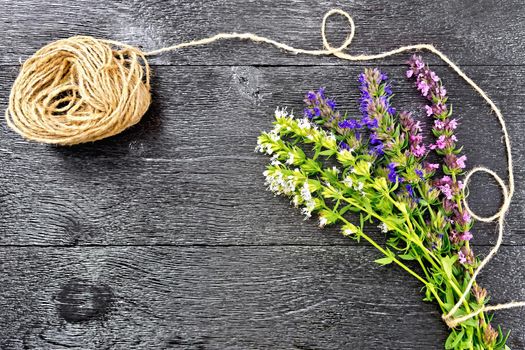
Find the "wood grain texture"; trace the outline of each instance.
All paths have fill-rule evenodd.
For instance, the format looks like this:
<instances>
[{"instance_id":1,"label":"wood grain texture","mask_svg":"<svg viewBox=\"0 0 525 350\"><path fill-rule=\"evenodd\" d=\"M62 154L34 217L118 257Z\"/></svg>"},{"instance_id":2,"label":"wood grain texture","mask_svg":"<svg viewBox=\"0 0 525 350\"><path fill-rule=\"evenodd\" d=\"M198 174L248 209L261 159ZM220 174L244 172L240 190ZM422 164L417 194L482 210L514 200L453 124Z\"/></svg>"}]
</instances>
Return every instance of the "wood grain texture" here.
<instances>
[{"instance_id":1,"label":"wood grain texture","mask_svg":"<svg viewBox=\"0 0 525 350\"><path fill-rule=\"evenodd\" d=\"M2 269L0 299L3 321L0 325L0 348L5 349L60 349L71 348L94 349L396 349L442 349L447 332L434 305L422 302L418 283L397 267L381 267L371 262L380 255L371 247L89 247L65 249L28 247L15 250L3 247L0 253L10 258L0 264ZM525 272L517 267L525 262L524 247L508 247L495 261L483 276L498 301L514 297L525 297L525 288L510 288L506 282L511 274L517 280L525 279ZM500 312L495 322L501 321L513 330L512 349L521 349L525 344L525 326L522 322L523 312ZM496 275L500 269L508 269L508 276Z\"/></svg>"},{"instance_id":2,"label":"wood grain texture","mask_svg":"<svg viewBox=\"0 0 525 350\"><path fill-rule=\"evenodd\" d=\"M2 5L2 21L0 27L0 64L13 65L20 57L24 58L46 43L61 38L79 34L85 34L122 41L150 50L226 31L253 32L299 47L316 49L321 47L320 25L323 14L335 6L351 13L357 25L357 32L352 51L356 54L378 52L404 45L420 43L431 43L448 54L458 63L467 65L474 64L523 64L525 57L524 51L525 10L520 0L502 1L485 0L481 1L442 1L406 0L396 1L374 0L336 1L255 1L168 1L114 0L101 2L88 0L41 1L29 0L3 0ZM337 60L329 58L322 59L284 54L275 49L253 44L239 44L235 42L221 42L206 48L184 50L177 54L167 54L153 60L156 64L221 64L345 64ZM348 32L347 24L340 18L333 18L328 32L331 42L341 43ZM398 63L400 58L387 60Z\"/></svg>"},{"instance_id":3,"label":"wood grain texture","mask_svg":"<svg viewBox=\"0 0 525 350\"><path fill-rule=\"evenodd\" d=\"M253 152L259 131L270 129L276 105L301 110L303 92L317 86L326 86L344 107L357 114L357 76L363 67L221 67L156 67L153 87L154 101L151 109L139 125L122 134L104 141L69 148L44 146L24 141L2 122L3 136L0 141L2 171L0 181L11 184L0 189L2 207L0 244L142 244L227 244L354 244L331 230L329 235L322 235L312 222L303 222L297 211L289 207L287 201L265 192L262 173L268 157ZM506 165L498 124L486 105L460 80L443 67L437 70L444 78L451 95L455 113L463 123L458 130L458 136L468 155L470 166L484 164L505 175ZM525 128L521 115L524 106L520 92L506 93L525 76L525 70L520 67L484 67L470 67L472 76L489 89L508 119L512 140L520 140ZM508 218L508 231L505 244L523 244L525 240L521 223L525 199L522 185L525 174L522 166L523 142L514 142L517 190L514 207ZM410 83L402 79L404 67L383 67L394 79L395 105L416 112L421 120L427 120L422 113L423 101ZM491 182L474 181L472 185L471 203L484 215L495 211L499 202L499 189ZM479 225L476 230L478 244L493 244L493 225ZM0 94L6 102L10 82L17 73L14 67L5 72Z\"/></svg>"},{"instance_id":4,"label":"wood grain texture","mask_svg":"<svg viewBox=\"0 0 525 350\"><path fill-rule=\"evenodd\" d=\"M357 114L357 74L375 61L355 65L334 59L289 55L267 46L230 41L153 58L153 104L141 123L122 134L100 142L72 147L51 147L25 141L0 123L0 349L442 349L447 332L434 305L422 303L418 283L396 267L379 267L371 262L379 256L373 248L341 237L336 228L318 229L313 221L306 221L284 200L265 191L261 174L268 159L253 152L258 133L270 128L276 105L300 111L303 92L324 85L343 107ZM525 207L524 171L524 94L520 87L525 77L525 8L519 0L503 1L303 1L102 1L4 0L0 2L0 110L6 109L10 86L17 75L19 62L49 41L78 34L109 38L152 49L225 31L251 31L304 48L320 48L319 26L323 13L336 6L352 13L358 27L351 53L370 53L421 42L435 44L461 66L499 105L509 124L516 167L516 195L507 220L504 247L480 278L497 303L524 298L525 231L522 224ZM505 175L506 165L498 125L484 102L436 59L425 55L445 81L461 125L458 134L472 166L483 164ZM377 63L394 79L395 105L420 114L423 102L404 77L406 54ZM471 200L474 208L485 214L496 211L499 195L496 185L479 176L472 185ZM524 310L499 311L494 320L513 332L509 344L513 350L525 348ZM494 225L475 225L475 251L485 255L495 238ZM340 17L329 22L328 35L335 44L343 41L347 27ZM370 226L371 235L382 242L383 236Z\"/></svg>"}]
</instances>

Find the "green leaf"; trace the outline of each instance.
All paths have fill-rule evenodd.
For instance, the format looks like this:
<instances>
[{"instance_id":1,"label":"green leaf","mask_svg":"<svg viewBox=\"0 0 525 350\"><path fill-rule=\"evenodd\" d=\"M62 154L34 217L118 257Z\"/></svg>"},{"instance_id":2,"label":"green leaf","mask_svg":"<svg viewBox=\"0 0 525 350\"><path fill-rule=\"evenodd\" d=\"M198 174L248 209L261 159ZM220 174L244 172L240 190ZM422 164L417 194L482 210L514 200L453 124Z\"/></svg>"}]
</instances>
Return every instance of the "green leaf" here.
<instances>
[{"instance_id":1,"label":"green leaf","mask_svg":"<svg viewBox=\"0 0 525 350\"><path fill-rule=\"evenodd\" d=\"M406 254L404 254L398 255L399 258L405 260L415 260L416 258L410 253Z\"/></svg>"},{"instance_id":2,"label":"green leaf","mask_svg":"<svg viewBox=\"0 0 525 350\"><path fill-rule=\"evenodd\" d=\"M498 331L500 335L499 338L501 338L501 342L500 340L496 345L496 347L504 348L506 350L510 350L510 349L506 344L507 341L510 335L511 331L509 330L506 335L503 335L503 333L500 326L498 326Z\"/></svg>"},{"instance_id":3,"label":"green leaf","mask_svg":"<svg viewBox=\"0 0 525 350\"><path fill-rule=\"evenodd\" d=\"M465 326L476 328L479 327L479 320L475 318L471 318L467 320L466 320L461 323L464 327Z\"/></svg>"},{"instance_id":4,"label":"green leaf","mask_svg":"<svg viewBox=\"0 0 525 350\"><path fill-rule=\"evenodd\" d=\"M370 175L370 171L371 163L363 160L359 160L356 164L354 168L354 173L361 176L369 177Z\"/></svg>"},{"instance_id":5,"label":"green leaf","mask_svg":"<svg viewBox=\"0 0 525 350\"><path fill-rule=\"evenodd\" d=\"M392 257L385 257L375 260L374 262L380 265L387 265L393 262L393 261Z\"/></svg>"},{"instance_id":6,"label":"green leaf","mask_svg":"<svg viewBox=\"0 0 525 350\"><path fill-rule=\"evenodd\" d=\"M327 149L318 153L320 154L318 155L326 156L330 156L336 153L336 151L332 149Z\"/></svg>"},{"instance_id":7,"label":"green leaf","mask_svg":"<svg viewBox=\"0 0 525 350\"><path fill-rule=\"evenodd\" d=\"M427 287L423 287L424 290L425 288L425 299L424 297L423 301L433 301L434 298L433 297L431 290Z\"/></svg>"},{"instance_id":8,"label":"green leaf","mask_svg":"<svg viewBox=\"0 0 525 350\"><path fill-rule=\"evenodd\" d=\"M449 280L452 280L453 275L452 270L453 265L457 259L457 256L446 256L441 259L441 260L443 268L444 271Z\"/></svg>"},{"instance_id":9,"label":"green leaf","mask_svg":"<svg viewBox=\"0 0 525 350\"><path fill-rule=\"evenodd\" d=\"M445 344L445 349L449 350L452 349L453 349L451 345L452 343L456 341L457 335L455 332L456 331L452 331L447 338Z\"/></svg>"},{"instance_id":10,"label":"green leaf","mask_svg":"<svg viewBox=\"0 0 525 350\"><path fill-rule=\"evenodd\" d=\"M462 329L459 334L456 334L455 331L451 332L445 343L445 349L449 350L451 349L455 349L456 347L461 341L463 337L464 333L464 329Z\"/></svg>"},{"instance_id":11,"label":"green leaf","mask_svg":"<svg viewBox=\"0 0 525 350\"><path fill-rule=\"evenodd\" d=\"M446 282L447 283L446 292L446 303L447 311L451 309L455 303L454 295L452 289L452 287Z\"/></svg>"},{"instance_id":12,"label":"green leaf","mask_svg":"<svg viewBox=\"0 0 525 350\"><path fill-rule=\"evenodd\" d=\"M312 159L308 158L300 167L302 171L307 173L314 174L320 171L321 170L320 163L319 163Z\"/></svg>"}]
</instances>

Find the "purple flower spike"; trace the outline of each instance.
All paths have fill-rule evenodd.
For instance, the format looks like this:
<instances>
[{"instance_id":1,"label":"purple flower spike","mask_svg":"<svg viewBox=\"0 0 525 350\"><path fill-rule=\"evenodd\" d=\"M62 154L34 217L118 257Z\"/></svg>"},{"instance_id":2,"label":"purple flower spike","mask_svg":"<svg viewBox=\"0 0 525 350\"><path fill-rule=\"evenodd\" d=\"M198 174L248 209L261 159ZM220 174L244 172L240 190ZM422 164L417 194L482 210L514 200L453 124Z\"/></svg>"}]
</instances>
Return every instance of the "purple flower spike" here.
<instances>
[{"instance_id":1,"label":"purple flower spike","mask_svg":"<svg viewBox=\"0 0 525 350\"><path fill-rule=\"evenodd\" d=\"M409 192L410 197L414 199L416 198L415 195L413 188L410 184L407 184L406 187L408 194Z\"/></svg>"},{"instance_id":2,"label":"purple flower spike","mask_svg":"<svg viewBox=\"0 0 525 350\"><path fill-rule=\"evenodd\" d=\"M339 144L339 150L346 150L350 151L351 149L351 148L346 142L342 141Z\"/></svg>"},{"instance_id":3,"label":"purple flower spike","mask_svg":"<svg viewBox=\"0 0 525 350\"><path fill-rule=\"evenodd\" d=\"M464 155L463 155L456 159L456 164L458 168L464 169L466 166L465 162L467 159L468 158Z\"/></svg>"},{"instance_id":4,"label":"purple flower spike","mask_svg":"<svg viewBox=\"0 0 525 350\"><path fill-rule=\"evenodd\" d=\"M389 171L388 178L390 182L394 183L398 181L399 181L399 177L396 172L396 164L394 163L390 163L388 166Z\"/></svg>"},{"instance_id":5,"label":"purple flower spike","mask_svg":"<svg viewBox=\"0 0 525 350\"><path fill-rule=\"evenodd\" d=\"M458 258L460 259L458 259L461 264L466 264L467 260L465 254L460 250L458 253Z\"/></svg>"},{"instance_id":6,"label":"purple flower spike","mask_svg":"<svg viewBox=\"0 0 525 350\"><path fill-rule=\"evenodd\" d=\"M345 129L357 129L361 128L361 125L357 120L353 119L345 119L338 124L339 127Z\"/></svg>"},{"instance_id":7,"label":"purple flower spike","mask_svg":"<svg viewBox=\"0 0 525 350\"><path fill-rule=\"evenodd\" d=\"M449 234L450 240L453 245L459 245L454 249L458 249L458 259L461 264L471 264L474 260L473 253L465 243L473 239L470 231L471 217L463 208L460 202L463 198L462 190L464 186L462 182L456 180L466 166L467 156L459 154L456 148L457 137L453 134L458 125L457 119L450 119L451 110L447 105L448 100L447 91L438 75L429 68L419 56L413 55L409 61L409 70L406 77L415 80L416 87L429 102L425 109L427 115L434 118L433 133L437 138L434 145L430 145L430 149L435 150L442 156L444 162L443 173L450 174L434 182L434 186L440 190L442 197L443 209L448 217L450 223ZM424 171L431 172L437 170L427 162Z\"/></svg>"},{"instance_id":8,"label":"purple flower spike","mask_svg":"<svg viewBox=\"0 0 525 350\"><path fill-rule=\"evenodd\" d=\"M460 235L460 239L464 241L470 241L473 237L471 233L469 232L471 231L464 231L466 232L462 232L464 233Z\"/></svg>"},{"instance_id":9,"label":"purple flower spike","mask_svg":"<svg viewBox=\"0 0 525 350\"><path fill-rule=\"evenodd\" d=\"M317 99L317 95L312 91L309 91L307 94L307 99L309 99L311 101L315 101Z\"/></svg>"},{"instance_id":10,"label":"purple flower spike","mask_svg":"<svg viewBox=\"0 0 525 350\"><path fill-rule=\"evenodd\" d=\"M312 119L313 117L312 111L310 109L306 108L304 110L304 116L309 119Z\"/></svg>"}]
</instances>

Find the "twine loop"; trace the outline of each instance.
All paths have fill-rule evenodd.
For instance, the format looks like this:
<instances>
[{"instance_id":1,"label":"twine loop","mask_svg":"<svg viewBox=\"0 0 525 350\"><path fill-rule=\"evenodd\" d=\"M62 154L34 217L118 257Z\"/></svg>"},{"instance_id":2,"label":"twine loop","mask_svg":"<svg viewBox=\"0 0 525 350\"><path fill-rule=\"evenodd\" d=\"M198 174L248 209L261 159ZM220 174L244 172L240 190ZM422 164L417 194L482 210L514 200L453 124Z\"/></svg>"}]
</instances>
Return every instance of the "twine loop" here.
<instances>
[{"instance_id":1,"label":"twine loop","mask_svg":"<svg viewBox=\"0 0 525 350\"><path fill-rule=\"evenodd\" d=\"M323 46L328 52L333 53L341 52L349 47L351 44L355 34L355 24L351 16L346 12L339 9L332 9L327 12L323 18L321 26L321 34ZM328 18L336 14L339 14L347 19L350 29L350 31L345 40L339 47L335 48L331 46L327 39L326 32L326 25Z\"/></svg>"},{"instance_id":2,"label":"twine loop","mask_svg":"<svg viewBox=\"0 0 525 350\"><path fill-rule=\"evenodd\" d=\"M148 108L150 101L149 67L143 53L134 47L86 36L76 36L50 43L39 50L22 65L20 72L12 87L6 118L9 126L27 139L45 143L68 145L94 141L114 135L137 123Z\"/></svg>"},{"instance_id":3,"label":"twine loop","mask_svg":"<svg viewBox=\"0 0 525 350\"><path fill-rule=\"evenodd\" d=\"M481 222L492 222L499 219L501 217L507 212L510 206L511 198L509 191L509 189L501 177L491 169L484 167L476 167L467 172L464 178L464 205L470 216ZM503 198L503 202L501 206L496 213L490 216L486 216L484 217L475 213L470 207L468 203L468 186L471 180L471 177L477 173L485 173L491 175L500 187Z\"/></svg>"}]
</instances>

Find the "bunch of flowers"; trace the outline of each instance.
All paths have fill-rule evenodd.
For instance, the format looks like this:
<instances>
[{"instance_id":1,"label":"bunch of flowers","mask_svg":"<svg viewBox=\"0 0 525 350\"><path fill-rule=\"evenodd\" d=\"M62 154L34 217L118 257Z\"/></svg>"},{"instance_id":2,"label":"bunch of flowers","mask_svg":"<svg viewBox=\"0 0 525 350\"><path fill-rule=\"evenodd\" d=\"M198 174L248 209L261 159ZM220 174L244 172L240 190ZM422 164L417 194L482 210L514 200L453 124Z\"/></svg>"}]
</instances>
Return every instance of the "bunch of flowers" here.
<instances>
[{"instance_id":1,"label":"bunch of flowers","mask_svg":"<svg viewBox=\"0 0 525 350\"><path fill-rule=\"evenodd\" d=\"M466 157L457 146L456 130L459 122L453 117L446 90L440 78L415 54L408 62L407 78L415 80L416 88L428 102L425 108L426 115L432 120L434 141L426 144L422 134L422 123L407 111L398 111L392 104L392 92L387 75L377 69L366 69L359 77L360 101L360 115L353 117L339 111L334 98L328 98L323 88L306 93L304 112L298 118L284 109L276 109L273 130L261 133L256 150L271 156L271 161L264 173L268 189L276 194L286 196L307 218L318 216L318 226L340 225L342 234L357 240L365 239L384 255L375 262L382 265L395 263L422 283L425 301L436 301L443 314L447 314L461 297L479 261L470 247L472 221L463 204L463 184L459 179L465 168ZM491 325L491 316L483 312L453 327L445 344L445 349L505 349L507 337ZM477 310L488 301L487 291L476 283L454 317L459 317ZM368 221L376 225L387 235L387 244L383 246L367 235L363 227ZM440 159L433 163L428 159Z\"/></svg>"}]
</instances>

